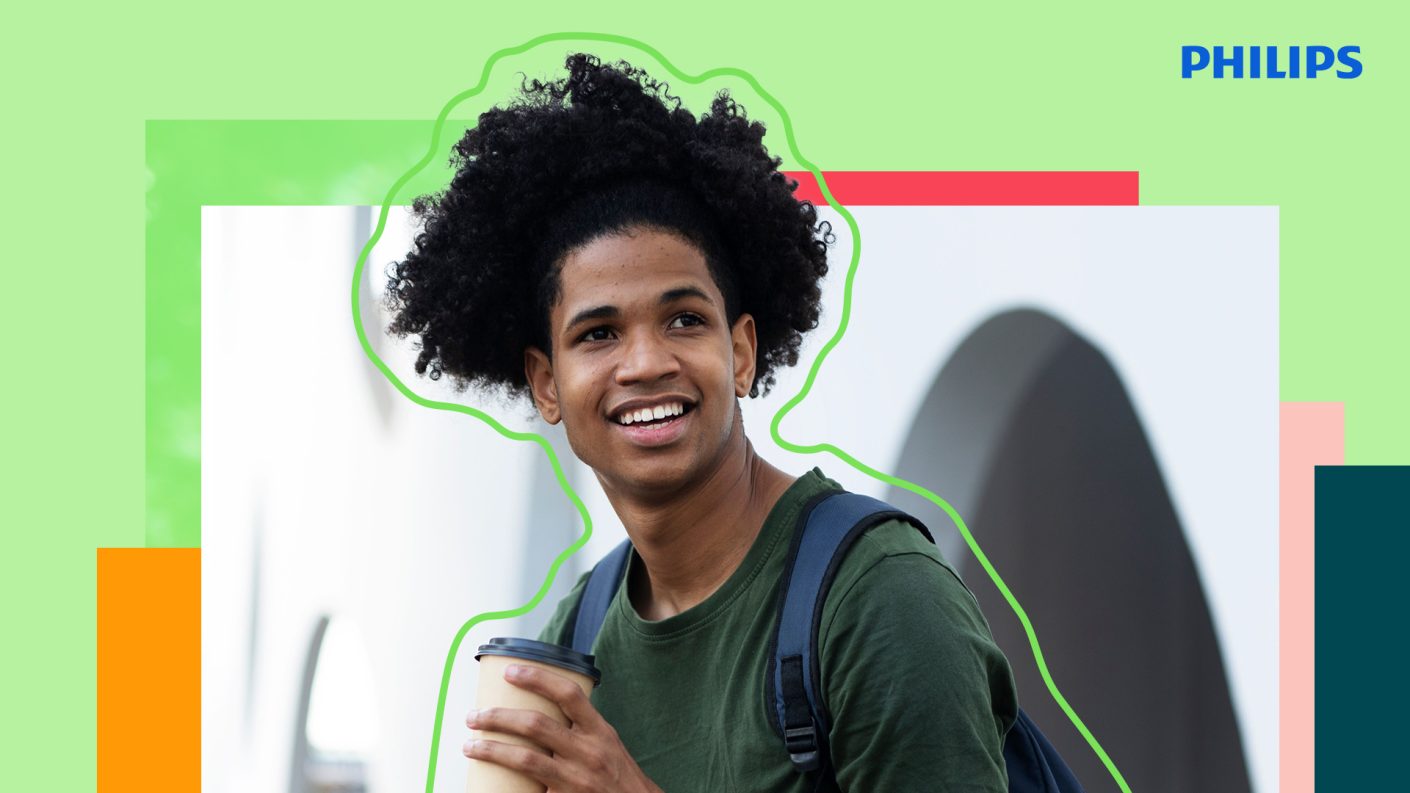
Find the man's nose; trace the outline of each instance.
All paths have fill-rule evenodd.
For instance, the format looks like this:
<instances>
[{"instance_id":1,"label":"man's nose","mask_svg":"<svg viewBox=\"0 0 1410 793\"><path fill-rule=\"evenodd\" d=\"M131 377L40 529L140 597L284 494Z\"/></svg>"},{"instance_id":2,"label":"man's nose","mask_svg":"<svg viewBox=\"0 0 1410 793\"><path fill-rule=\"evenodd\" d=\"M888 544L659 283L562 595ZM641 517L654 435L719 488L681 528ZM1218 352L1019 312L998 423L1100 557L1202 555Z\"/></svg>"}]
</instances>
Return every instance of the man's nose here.
<instances>
[{"instance_id":1,"label":"man's nose","mask_svg":"<svg viewBox=\"0 0 1410 793\"><path fill-rule=\"evenodd\" d=\"M672 376L680 371L680 363L666 341L655 334L647 333L629 335L623 346L621 358L616 369L616 378L619 384L650 382Z\"/></svg>"}]
</instances>

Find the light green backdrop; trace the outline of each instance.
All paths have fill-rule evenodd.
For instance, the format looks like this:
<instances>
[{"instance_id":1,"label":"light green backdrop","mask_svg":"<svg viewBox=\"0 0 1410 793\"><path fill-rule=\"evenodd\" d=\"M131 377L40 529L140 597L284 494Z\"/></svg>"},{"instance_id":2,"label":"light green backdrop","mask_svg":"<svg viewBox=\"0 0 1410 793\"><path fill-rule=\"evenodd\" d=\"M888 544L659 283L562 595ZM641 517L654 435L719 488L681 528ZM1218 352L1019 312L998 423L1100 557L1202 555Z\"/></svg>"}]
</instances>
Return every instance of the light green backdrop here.
<instances>
[{"instance_id":1,"label":"light green backdrop","mask_svg":"<svg viewBox=\"0 0 1410 793\"><path fill-rule=\"evenodd\" d=\"M4 392L3 524L10 544L0 563L6 630L0 746L19 761L0 770L0 789L90 790L94 780L94 548L145 544L144 255L148 119L430 119L449 97L473 84L488 53L554 30L599 30L645 39L689 73L725 65L746 68L788 108L805 156L828 170L1139 169L1145 204L1276 204L1282 208L1282 399L1347 402L1347 463L1404 463L1410 455L1405 342L1410 336L1407 259L1400 237L1407 170L1406 12L1387 2L1364 8L1261 2L1236 10L1206 2L1157 11L1133 3L945 8L872 2L859 12L786 4L714 2L685 10L640 2L638 10L583 3L505 4L435 3L413 11L373 5L246 2L212 9L173 2L162 8L41 6L10 14L2 58L6 84L4 203L9 365ZM1366 72L1357 80L1180 80L1181 44L1360 44ZM295 201L309 164L272 158L266 189ZM369 188L381 175L352 173L325 197L341 203ZM258 173L229 170L218 147L207 150L211 172L258 180ZM566 49L529 60L548 65ZM190 415L161 417L189 427ZM356 144L333 152L356 158Z\"/></svg>"}]
</instances>

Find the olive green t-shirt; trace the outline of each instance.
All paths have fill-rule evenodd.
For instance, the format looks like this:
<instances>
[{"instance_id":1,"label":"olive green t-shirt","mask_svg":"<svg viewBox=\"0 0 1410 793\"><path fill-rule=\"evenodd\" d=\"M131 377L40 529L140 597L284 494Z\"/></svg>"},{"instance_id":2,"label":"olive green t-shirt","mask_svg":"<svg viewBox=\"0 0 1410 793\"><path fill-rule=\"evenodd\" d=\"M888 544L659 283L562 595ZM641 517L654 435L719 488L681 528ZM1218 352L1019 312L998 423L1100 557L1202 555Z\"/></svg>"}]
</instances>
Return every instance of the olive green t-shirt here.
<instances>
[{"instance_id":1,"label":"olive green t-shirt","mask_svg":"<svg viewBox=\"0 0 1410 793\"><path fill-rule=\"evenodd\" d=\"M922 534L909 524L891 520L865 532L845 556L825 601L819 640L823 697L832 719L829 740L836 776L843 792L1006 791L1001 740L1018 712L1012 674L971 594ZM771 728L765 697L765 678L778 584L801 508L814 494L840 487L815 469L797 480L777 502L739 568L705 602L660 622L641 619L622 586L612 602L593 650L603 677L591 700L613 727L642 770L667 793L810 792L816 782L794 771L781 738ZM583 588L585 577L560 604L539 639L558 642ZM643 562L633 551L627 573Z\"/></svg>"}]
</instances>

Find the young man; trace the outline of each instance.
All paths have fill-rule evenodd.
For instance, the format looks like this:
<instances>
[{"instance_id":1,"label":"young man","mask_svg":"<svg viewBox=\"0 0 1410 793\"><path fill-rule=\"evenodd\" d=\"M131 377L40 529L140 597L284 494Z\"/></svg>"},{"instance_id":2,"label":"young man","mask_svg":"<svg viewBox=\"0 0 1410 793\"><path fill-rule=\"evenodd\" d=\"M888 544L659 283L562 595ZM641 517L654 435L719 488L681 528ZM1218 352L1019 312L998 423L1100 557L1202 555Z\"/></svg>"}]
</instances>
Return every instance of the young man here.
<instances>
[{"instance_id":1,"label":"young man","mask_svg":"<svg viewBox=\"0 0 1410 793\"><path fill-rule=\"evenodd\" d=\"M573 452L592 468L636 548L593 650L605 677L589 698L563 677L528 668L510 681L557 701L571 722L566 728L528 711L498 709L469 715L469 726L527 737L544 752L487 741L466 745L466 755L523 771L556 791L809 791L824 780L795 771L770 721L764 677L790 534L805 503L837 486L816 470L795 479L759 457L745 435L738 399L768 391L776 366L796 364L801 336L816 325L828 230L807 202L798 202L762 145L763 129L723 95L698 121L639 70L573 55L566 81L528 84L523 102L485 113L457 148L459 170L447 193L417 203L427 228L391 280L397 332L421 337L420 371L531 398L544 421L563 424ZM846 791L1004 790L1002 740L1017 711L1010 672L972 598L929 542L910 526L893 520L868 531L845 557L826 599L818 637L823 697L833 718L829 741L834 779ZM539 638L557 643L584 587L580 580Z\"/></svg>"}]
</instances>

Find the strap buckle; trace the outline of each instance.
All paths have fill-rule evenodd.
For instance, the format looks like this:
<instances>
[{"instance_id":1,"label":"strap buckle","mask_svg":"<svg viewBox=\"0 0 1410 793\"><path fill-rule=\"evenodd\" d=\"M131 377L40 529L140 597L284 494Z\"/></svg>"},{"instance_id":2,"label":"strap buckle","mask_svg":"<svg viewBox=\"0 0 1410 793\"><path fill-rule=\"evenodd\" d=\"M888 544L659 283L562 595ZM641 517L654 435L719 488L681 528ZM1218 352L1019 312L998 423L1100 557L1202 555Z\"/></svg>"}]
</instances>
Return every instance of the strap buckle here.
<instances>
[{"instance_id":1,"label":"strap buckle","mask_svg":"<svg viewBox=\"0 0 1410 793\"><path fill-rule=\"evenodd\" d=\"M815 771L821 766L816 727L810 723L806 726L785 729L785 743L794 767L800 771Z\"/></svg>"}]
</instances>

